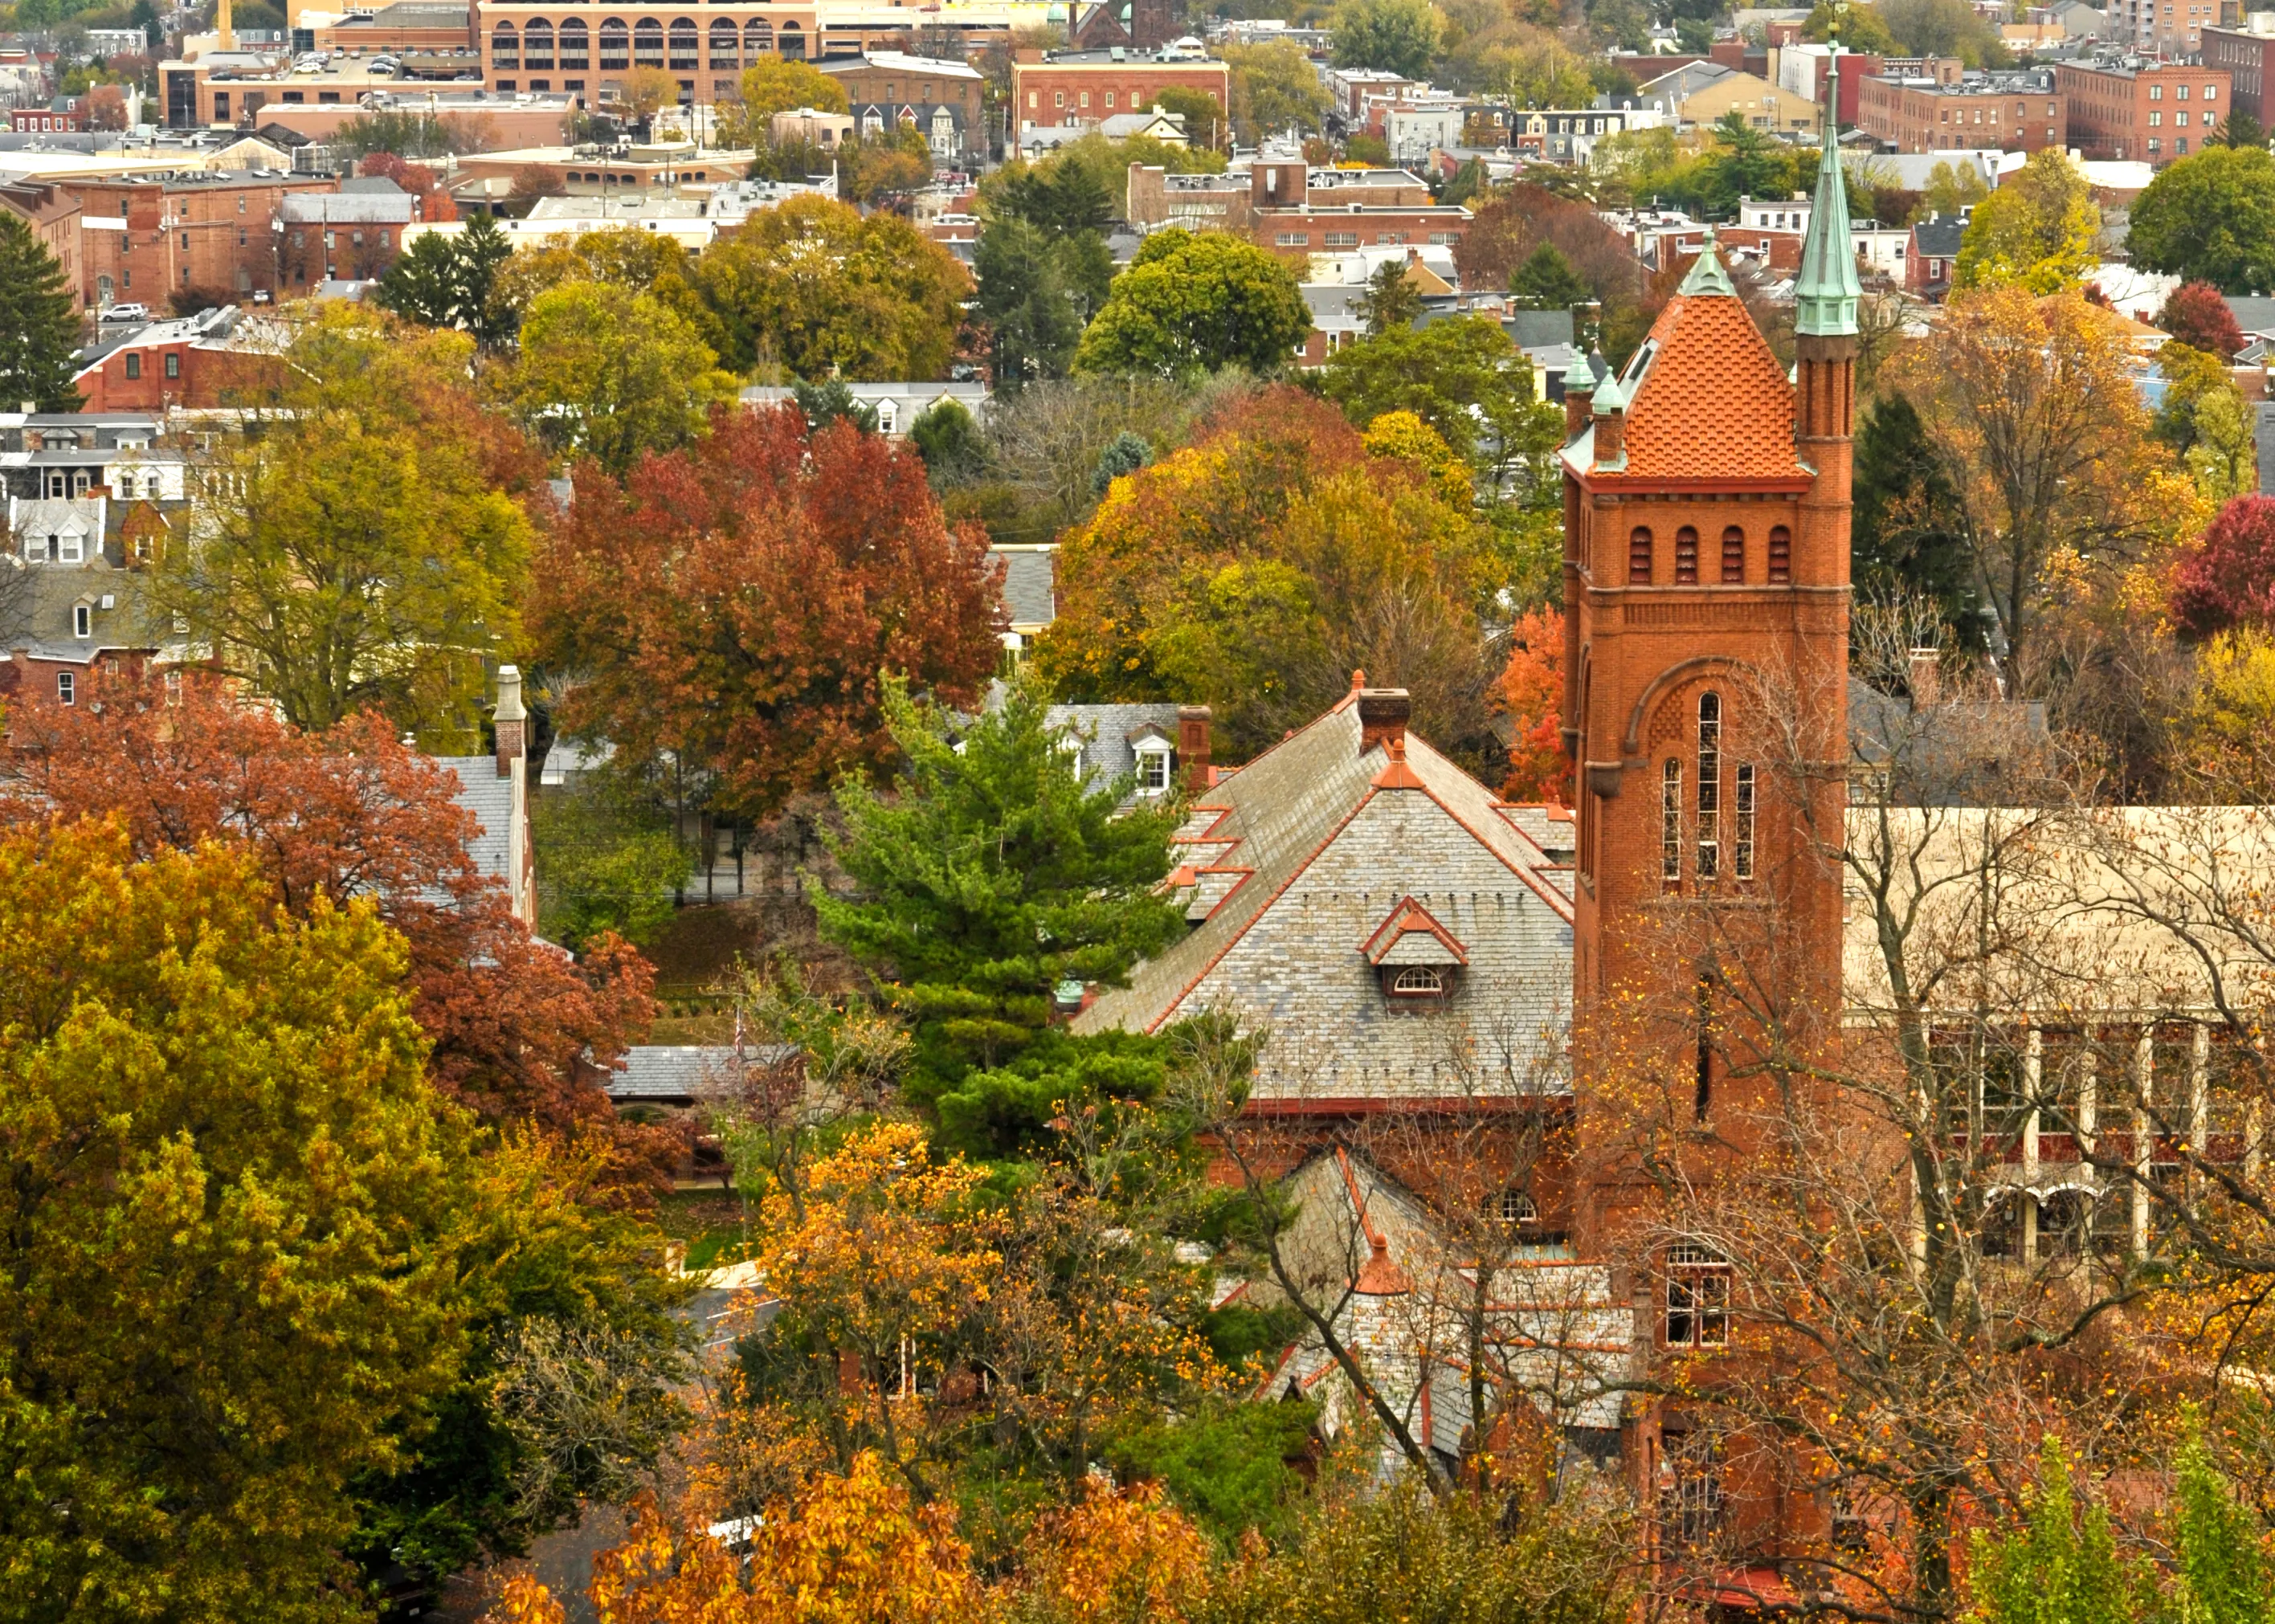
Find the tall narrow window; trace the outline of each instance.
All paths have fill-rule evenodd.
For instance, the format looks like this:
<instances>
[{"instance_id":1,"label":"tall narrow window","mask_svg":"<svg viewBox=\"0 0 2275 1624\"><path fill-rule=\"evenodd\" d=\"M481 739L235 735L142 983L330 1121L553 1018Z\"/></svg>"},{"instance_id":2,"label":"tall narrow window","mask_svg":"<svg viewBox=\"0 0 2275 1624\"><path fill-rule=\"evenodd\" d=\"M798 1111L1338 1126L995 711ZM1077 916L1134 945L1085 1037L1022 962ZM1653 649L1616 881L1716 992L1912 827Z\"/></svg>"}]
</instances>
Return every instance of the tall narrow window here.
<instances>
[{"instance_id":1,"label":"tall narrow window","mask_svg":"<svg viewBox=\"0 0 2275 1624\"><path fill-rule=\"evenodd\" d=\"M1698 566L1699 539L1696 529L1685 525L1678 531L1675 542L1675 580L1678 585L1697 585L1699 579Z\"/></svg>"},{"instance_id":2,"label":"tall narrow window","mask_svg":"<svg viewBox=\"0 0 2275 1624\"><path fill-rule=\"evenodd\" d=\"M1629 585L1648 585L1651 579L1653 537L1647 527L1637 527L1631 533L1629 548L1628 578Z\"/></svg>"},{"instance_id":3,"label":"tall narrow window","mask_svg":"<svg viewBox=\"0 0 2275 1624\"><path fill-rule=\"evenodd\" d=\"M1726 528L1722 539L1720 581L1729 585L1742 584L1744 580L1744 554L1745 541L1743 530L1735 525Z\"/></svg>"},{"instance_id":4,"label":"tall narrow window","mask_svg":"<svg viewBox=\"0 0 2275 1624\"><path fill-rule=\"evenodd\" d=\"M1717 1348L1727 1345L1731 1295L1731 1268L1728 1262L1707 1248L1694 1244L1679 1244L1670 1249L1667 1258L1665 1342L1674 1348Z\"/></svg>"},{"instance_id":5,"label":"tall narrow window","mask_svg":"<svg viewBox=\"0 0 2275 1624\"><path fill-rule=\"evenodd\" d=\"M1791 536L1788 529L1781 525L1772 528L1768 537L1767 578L1772 584L1789 584L1791 580Z\"/></svg>"},{"instance_id":6,"label":"tall narrow window","mask_svg":"<svg viewBox=\"0 0 2275 1624\"><path fill-rule=\"evenodd\" d=\"M1735 783L1734 845L1734 874L1738 880L1751 880L1755 875L1756 772L1752 764L1740 764L1735 770Z\"/></svg>"},{"instance_id":7,"label":"tall narrow window","mask_svg":"<svg viewBox=\"0 0 2275 1624\"><path fill-rule=\"evenodd\" d=\"M1682 840L1682 769L1678 760L1671 759L1664 763L1662 793L1662 881L1670 888L1678 884L1681 878Z\"/></svg>"},{"instance_id":8,"label":"tall narrow window","mask_svg":"<svg viewBox=\"0 0 2275 1624\"><path fill-rule=\"evenodd\" d=\"M1719 694L1711 692L1702 695L1698 704L1697 742L1697 874L1701 882L1715 879L1719 870L1719 745L1720 708Z\"/></svg>"}]
</instances>

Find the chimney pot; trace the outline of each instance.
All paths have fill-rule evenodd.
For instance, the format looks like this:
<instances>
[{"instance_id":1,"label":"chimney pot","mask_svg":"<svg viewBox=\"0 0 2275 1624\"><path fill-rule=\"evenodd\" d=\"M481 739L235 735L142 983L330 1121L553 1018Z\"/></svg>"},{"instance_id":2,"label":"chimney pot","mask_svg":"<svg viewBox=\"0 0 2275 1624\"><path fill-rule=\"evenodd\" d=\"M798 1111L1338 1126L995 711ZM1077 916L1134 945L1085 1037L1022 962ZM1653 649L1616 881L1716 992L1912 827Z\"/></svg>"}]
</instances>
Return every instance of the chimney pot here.
<instances>
[{"instance_id":1,"label":"chimney pot","mask_svg":"<svg viewBox=\"0 0 2275 1624\"><path fill-rule=\"evenodd\" d=\"M1361 690L1357 702L1361 728L1359 751L1362 757L1379 745L1394 753L1402 752L1406 728L1410 716L1410 696L1405 688Z\"/></svg>"}]
</instances>

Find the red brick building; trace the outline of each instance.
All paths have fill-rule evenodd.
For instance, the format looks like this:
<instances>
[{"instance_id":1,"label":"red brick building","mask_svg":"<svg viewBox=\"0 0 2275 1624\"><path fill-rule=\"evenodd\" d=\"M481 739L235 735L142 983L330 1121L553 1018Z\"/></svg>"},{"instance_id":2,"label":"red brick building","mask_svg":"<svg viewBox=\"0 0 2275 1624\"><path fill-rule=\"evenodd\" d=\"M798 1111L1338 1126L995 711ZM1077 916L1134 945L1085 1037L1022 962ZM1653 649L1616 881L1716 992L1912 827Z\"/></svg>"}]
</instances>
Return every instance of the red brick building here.
<instances>
[{"instance_id":1,"label":"red brick building","mask_svg":"<svg viewBox=\"0 0 2275 1624\"><path fill-rule=\"evenodd\" d=\"M1145 110L1163 90L1178 88L1206 94L1221 110L1228 106L1228 69L1222 62L1190 57L1098 52L1058 52L1036 62L1015 62L1012 66L1013 119L1017 127L1076 125L1098 123L1115 113Z\"/></svg>"},{"instance_id":2,"label":"red brick building","mask_svg":"<svg viewBox=\"0 0 2275 1624\"><path fill-rule=\"evenodd\" d=\"M102 348L75 378L88 413L137 411L161 412L172 408L205 409L254 404L272 397L283 382L282 363L269 347L253 342L240 331L246 315L232 306L222 306L194 317L154 322Z\"/></svg>"},{"instance_id":3,"label":"red brick building","mask_svg":"<svg viewBox=\"0 0 2275 1624\"><path fill-rule=\"evenodd\" d=\"M2240 28L2206 26L2202 33L2202 51L2203 66L2227 73L2232 86L2232 110L2264 123L2267 88L2271 82L2271 70L2275 70L2275 34L2264 34Z\"/></svg>"},{"instance_id":4,"label":"red brick building","mask_svg":"<svg viewBox=\"0 0 2275 1624\"><path fill-rule=\"evenodd\" d=\"M161 311L171 301L201 300L213 304L251 303L253 293L279 291L275 229L283 197L294 193L335 193L339 184L332 178L236 171L162 181L130 178L74 182L71 187L85 210L81 276L85 300L98 308L114 303L141 303Z\"/></svg>"},{"instance_id":5,"label":"red brick building","mask_svg":"<svg viewBox=\"0 0 2275 1624\"><path fill-rule=\"evenodd\" d=\"M2034 152L2048 147L2065 151L2070 132L2067 101L2049 72L1982 76L1951 86L1922 79L1869 77L1857 79L1857 125L1899 153L1919 154L1964 147Z\"/></svg>"},{"instance_id":6,"label":"red brick building","mask_svg":"<svg viewBox=\"0 0 2275 1624\"><path fill-rule=\"evenodd\" d=\"M23 217L62 267L68 285L76 293L81 287L81 206L77 199L57 184L22 178L0 178L0 207Z\"/></svg>"},{"instance_id":7,"label":"red brick building","mask_svg":"<svg viewBox=\"0 0 2275 1624\"><path fill-rule=\"evenodd\" d=\"M50 105L9 109L10 130L14 132L79 132L87 128L87 115L83 98L58 98Z\"/></svg>"},{"instance_id":8,"label":"red brick building","mask_svg":"<svg viewBox=\"0 0 2275 1624\"><path fill-rule=\"evenodd\" d=\"M2206 66L2155 64L2135 68L2064 64L2056 66L2056 87L2067 103L2071 141L2086 159L2143 161L2158 166L2203 148L2228 112L2231 82L2227 72Z\"/></svg>"}]
</instances>

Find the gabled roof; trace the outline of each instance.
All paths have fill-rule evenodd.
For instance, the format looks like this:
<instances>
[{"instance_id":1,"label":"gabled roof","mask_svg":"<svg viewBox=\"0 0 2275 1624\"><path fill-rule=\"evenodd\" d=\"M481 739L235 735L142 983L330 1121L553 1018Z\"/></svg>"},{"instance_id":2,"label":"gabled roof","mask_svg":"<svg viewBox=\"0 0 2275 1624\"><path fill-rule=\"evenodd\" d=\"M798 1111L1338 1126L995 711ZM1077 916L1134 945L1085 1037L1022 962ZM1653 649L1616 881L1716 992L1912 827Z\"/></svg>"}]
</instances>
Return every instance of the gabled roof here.
<instances>
[{"instance_id":1,"label":"gabled roof","mask_svg":"<svg viewBox=\"0 0 2275 1624\"><path fill-rule=\"evenodd\" d=\"M1372 964L1435 963L1467 964L1469 956L1462 943L1411 895L1403 896L1361 949Z\"/></svg>"},{"instance_id":2,"label":"gabled roof","mask_svg":"<svg viewBox=\"0 0 2275 1624\"><path fill-rule=\"evenodd\" d=\"M1275 1030L1274 1058L1258 1083L1258 1097L1316 1100L1401 1095L1454 1096L1466 1085L1446 1069L1443 1032L1387 1007L1369 949L1386 928L1386 910L1410 906L1389 937L1407 935L1468 968L1445 1013L1454 1021L1491 1020L1519 1027L1517 1074L1476 1085L1515 1093L1540 1086L1523 1068L1550 1059L1569 991L1571 906L1560 865L1521 830L1516 811L1409 731L1402 760L1381 744L1363 744L1357 694L1216 784L1192 808L1180 835L1176 886L1194 929L1132 973L1129 987L1104 989L1075 1022L1077 1031L1153 1030L1222 1001Z\"/></svg>"},{"instance_id":3,"label":"gabled roof","mask_svg":"<svg viewBox=\"0 0 2275 1624\"><path fill-rule=\"evenodd\" d=\"M1719 291L1680 292L1668 302L1620 381L1628 401L1623 437L1624 467L1592 475L1594 480L1625 483L1694 481L1706 484L1804 485L1813 478L1795 451L1795 399L1793 387L1739 298Z\"/></svg>"}]
</instances>

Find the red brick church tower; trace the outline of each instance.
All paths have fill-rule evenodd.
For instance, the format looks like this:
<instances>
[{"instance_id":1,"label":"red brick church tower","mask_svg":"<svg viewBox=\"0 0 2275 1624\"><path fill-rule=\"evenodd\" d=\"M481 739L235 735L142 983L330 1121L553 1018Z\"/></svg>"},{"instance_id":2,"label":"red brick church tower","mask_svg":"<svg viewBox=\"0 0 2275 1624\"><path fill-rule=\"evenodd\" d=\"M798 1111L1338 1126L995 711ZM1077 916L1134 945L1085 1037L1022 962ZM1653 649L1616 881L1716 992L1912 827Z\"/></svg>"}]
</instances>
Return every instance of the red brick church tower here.
<instances>
[{"instance_id":1,"label":"red brick church tower","mask_svg":"<svg viewBox=\"0 0 2275 1624\"><path fill-rule=\"evenodd\" d=\"M1567 622L1565 736L1576 767L1574 1002L1579 1161L1575 1235L1584 1254L1618 1265L1635 1307L1638 1363L1728 1343L1729 1317L1700 1311L1716 1288L1679 1277L1722 1266L1698 1249L1651 1243L1654 1186L1636 1148L1646 1138L1709 1180L1742 1180L1749 1157L1763 1151L1749 1107L1838 1043L1843 894L1837 853L1845 803L1852 434L1858 296L1844 179L1829 132L1796 291L1797 362L1788 374L1739 298L1711 240L1622 373L1598 382L1583 366L1566 382L1569 440L1563 451ZM1627 1450L1638 1488L1667 1503L1679 1470L1668 1462L1689 1420L1677 1406L1630 1404ZM1757 1502L1741 1545L1772 1547L1800 1507Z\"/></svg>"}]
</instances>

